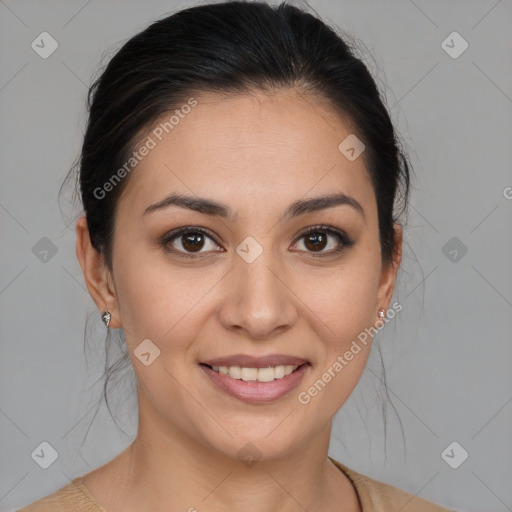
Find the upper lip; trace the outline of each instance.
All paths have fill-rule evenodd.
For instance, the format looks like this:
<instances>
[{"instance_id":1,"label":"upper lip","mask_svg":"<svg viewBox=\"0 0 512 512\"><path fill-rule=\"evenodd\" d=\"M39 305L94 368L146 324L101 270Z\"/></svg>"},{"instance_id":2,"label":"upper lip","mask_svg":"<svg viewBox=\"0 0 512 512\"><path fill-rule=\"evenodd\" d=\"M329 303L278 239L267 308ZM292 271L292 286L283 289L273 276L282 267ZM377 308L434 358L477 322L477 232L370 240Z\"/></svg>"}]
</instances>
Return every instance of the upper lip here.
<instances>
[{"instance_id":1,"label":"upper lip","mask_svg":"<svg viewBox=\"0 0 512 512\"><path fill-rule=\"evenodd\" d=\"M235 354L233 355L221 357L204 361L201 363L211 366L236 366L250 368L258 368L273 367L283 365L288 365L299 366L309 361L299 357L281 354L275 354L259 357L243 354Z\"/></svg>"}]
</instances>

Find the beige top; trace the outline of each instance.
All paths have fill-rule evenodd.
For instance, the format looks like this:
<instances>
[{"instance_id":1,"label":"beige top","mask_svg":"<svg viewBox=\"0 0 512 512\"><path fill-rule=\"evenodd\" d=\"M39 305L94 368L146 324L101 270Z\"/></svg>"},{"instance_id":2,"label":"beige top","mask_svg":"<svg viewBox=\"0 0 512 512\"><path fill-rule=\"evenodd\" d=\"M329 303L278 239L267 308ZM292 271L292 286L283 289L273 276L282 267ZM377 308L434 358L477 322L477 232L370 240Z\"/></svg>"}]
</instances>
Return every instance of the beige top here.
<instances>
[{"instance_id":1,"label":"beige top","mask_svg":"<svg viewBox=\"0 0 512 512\"><path fill-rule=\"evenodd\" d=\"M375 480L354 471L330 457L328 458L351 480L357 492L363 512L455 512L413 495L383 482ZM55 493L38 500L16 512L109 512L98 503L81 480L81 477L76 477L72 482L59 489Z\"/></svg>"}]
</instances>

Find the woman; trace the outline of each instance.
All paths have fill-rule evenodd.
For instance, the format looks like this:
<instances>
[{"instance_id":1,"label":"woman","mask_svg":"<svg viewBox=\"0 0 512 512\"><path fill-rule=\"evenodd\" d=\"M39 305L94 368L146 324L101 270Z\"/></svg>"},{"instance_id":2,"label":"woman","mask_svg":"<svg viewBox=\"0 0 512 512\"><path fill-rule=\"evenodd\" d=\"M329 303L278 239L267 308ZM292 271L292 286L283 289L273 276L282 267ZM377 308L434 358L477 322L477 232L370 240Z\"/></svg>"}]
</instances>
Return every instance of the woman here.
<instances>
[{"instance_id":1,"label":"woman","mask_svg":"<svg viewBox=\"0 0 512 512\"><path fill-rule=\"evenodd\" d=\"M315 17L285 3L275 8L263 3L230 2L189 8L152 24L122 47L89 92L90 115L80 160L80 190L85 214L76 224L77 254L88 289L108 329L122 329L138 383L139 424L135 441L110 462L27 507L22 512L67 510L120 512L210 510L359 512L388 511L442 512L448 509L357 473L328 455L332 419L356 386L365 366L374 334L401 305L391 301L401 257L402 233L396 206L406 207L409 183L408 163L370 73L339 35Z\"/></svg>"}]
</instances>

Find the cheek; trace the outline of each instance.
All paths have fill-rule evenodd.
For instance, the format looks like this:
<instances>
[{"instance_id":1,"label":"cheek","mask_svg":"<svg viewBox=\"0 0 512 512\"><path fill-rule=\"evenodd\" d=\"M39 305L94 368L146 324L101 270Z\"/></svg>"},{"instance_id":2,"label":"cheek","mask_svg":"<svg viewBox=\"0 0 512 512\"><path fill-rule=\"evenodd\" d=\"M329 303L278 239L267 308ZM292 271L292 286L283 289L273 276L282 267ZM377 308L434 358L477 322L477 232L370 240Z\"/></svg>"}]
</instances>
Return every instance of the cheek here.
<instances>
[{"instance_id":1,"label":"cheek","mask_svg":"<svg viewBox=\"0 0 512 512\"><path fill-rule=\"evenodd\" d=\"M123 243L120 239L115 260L116 288L121 316L127 340L135 344L147 338L154 340L159 346L169 346L169 340L173 340L173 352L179 350L180 340L194 339L194 326L200 325L196 320L205 315L209 303L208 296L223 287L221 281L225 271L222 266L207 266L201 271L170 265L164 258L139 251L122 251ZM378 286L380 266L377 247L369 246L371 237L364 237L339 265L332 265L328 272L323 266L311 266L305 279L303 266L292 270L285 279L293 293L288 300L296 303L295 293L299 299L297 308L307 308L302 312L319 325L314 329L322 333L321 338L336 349L337 345L345 343L348 338L355 337L374 320L374 308Z\"/></svg>"},{"instance_id":2,"label":"cheek","mask_svg":"<svg viewBox=\"0 0 512 512\"><path fill-rule=\"evenodd\" d=\"M312 317L325 324L322 332L326 333L325 340L331 340L334 344L347 342L348 338L356 337L359 332L373 323L375 319L375 307L378 289L380 265L378 259L369 252L366 257L358 251L342 265L328 273L311 271L306 281L302 279L294 285L298 295L310 311L314 313Z\"/></svg>"},{"instance_id":3,"label":"cheek","mask_svg":"<svg viewBox=\"0 0 512 512\"><path fill-rule=\"evenodd\" d=\"M116 287L120 311L127 342L133 348L144 339L150 338L162 351L175 353L186 346L195 336L195 332L200 325L196 315L203 313L208 292L220 277L217 271L187 273L186 269L173 267L160 260L130 255L119 259L116 268Z\"/></svg>"},{"instance_id":4,"label":"cheek","mask_svg":"<svg viewBox=\"0 0 512 512\"><path fill-rule=\"evenodd\" d=\"M300 297L306 297L305 304L313 313L310 317L315 324L314 329L319 334L323 347L319 354L316 367L310 378L299 390L298 401L311 412L327 421L345 402L357 384L365 367L370 352L372 339L370 328L376 322L375 309L380 273L380 263L374 251L358 251L346 264L333 271L329 278L309 276L307 283L300 292Z\"/></svg>"}]
</instances>

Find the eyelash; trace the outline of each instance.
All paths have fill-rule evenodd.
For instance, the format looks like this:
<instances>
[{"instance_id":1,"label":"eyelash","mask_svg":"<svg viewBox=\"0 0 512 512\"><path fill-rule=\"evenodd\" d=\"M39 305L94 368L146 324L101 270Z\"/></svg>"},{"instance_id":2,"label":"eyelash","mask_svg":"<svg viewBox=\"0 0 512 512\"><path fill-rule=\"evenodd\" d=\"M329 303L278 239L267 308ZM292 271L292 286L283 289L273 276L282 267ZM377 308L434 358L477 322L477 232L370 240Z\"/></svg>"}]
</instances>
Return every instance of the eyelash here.
<instances>
[{"instance_id":1,"label":"eyelash","mask_svg":"<svg viewBox=\"0 0 512 512\"><path fill-rule=\"evenodd\" d=\"M172 253L184 258L196 258L201 257L205 253L199 252L194 254L184 252L174 249L169 248L170 243L181 236L188 234L201 234L206 236L219 245L221 244L208 232L204 229L191 226L187 226L178 229L164 235L159 242L166 252ZM344 232L331 226L321 225L317 225L309 228L299 236L298 240L313 233L321 232L325 234L332 235L338 240L339 244L338 248L327 252L318 253L310 252L313 257L323 257L330 256L341 253L345 248L349 248L354 245L354 241Z\"/></svg>"}]
</instances>

